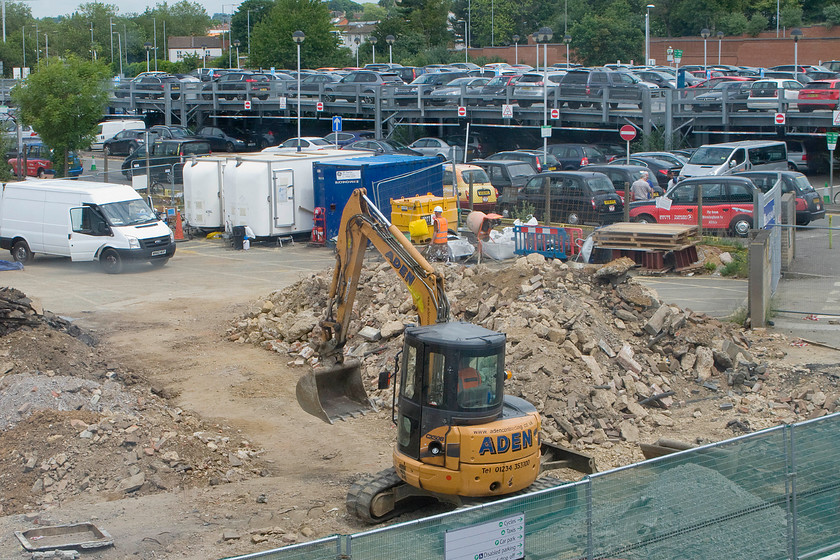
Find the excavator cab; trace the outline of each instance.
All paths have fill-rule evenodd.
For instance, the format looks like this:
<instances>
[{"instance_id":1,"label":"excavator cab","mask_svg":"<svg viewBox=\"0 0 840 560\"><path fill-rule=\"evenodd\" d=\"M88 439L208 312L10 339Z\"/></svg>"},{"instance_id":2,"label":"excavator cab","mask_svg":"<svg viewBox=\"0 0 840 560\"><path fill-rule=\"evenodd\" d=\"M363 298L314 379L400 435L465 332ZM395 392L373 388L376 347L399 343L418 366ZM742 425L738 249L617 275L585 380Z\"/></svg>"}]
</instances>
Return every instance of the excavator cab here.
<instances>
[{"instance_id":1,"label":"excavator cab","mask_svg":"<svg viewBox=\"0 0 840 560\"><path fill-rule=\"evenodd\" d=\"M505 373L504 368L505 335L466 322L452 322L425 326L406 328L400 376L399 392L397 452L415 460L444 465L444 445L439 439L427 437L441 427L484 424L499 418L503 410Z\"/></svg>"}]
</instances>

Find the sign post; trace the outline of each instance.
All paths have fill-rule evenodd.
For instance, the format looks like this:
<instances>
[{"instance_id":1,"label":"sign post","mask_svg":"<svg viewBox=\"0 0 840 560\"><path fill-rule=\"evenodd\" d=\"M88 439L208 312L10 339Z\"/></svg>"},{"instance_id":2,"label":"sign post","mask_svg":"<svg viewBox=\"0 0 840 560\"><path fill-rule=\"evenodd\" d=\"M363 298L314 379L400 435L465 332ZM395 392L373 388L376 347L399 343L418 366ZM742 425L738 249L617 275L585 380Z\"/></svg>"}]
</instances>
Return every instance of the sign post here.
<instances>
[{"instance_id":1,"label":"sign post","mask_svg":"<svg viewBox=\"0 0 840 560\"><path fill-rule=\"evenodd\" d=\"M335 134L335 146L338 150L338 135L337 133L342 131L342 117L339 115L334 115L332 118L332 130Z\"/></svg>"},{"instance_id":2,"label":"sign post","mask_svg":"<svg viewBox=\"0 0 840 560\"><path fill-rule=\"evenodd\" d=\"M829 202L834 203L834 195L833 170L834 153L838 138L838 132L828 132L826 135L827 147L829 151L829 193L830 197Z\"/></svg>"},{"instance_id":3,"label":"sign post","mask_svg":"<svg viewBox=\"0 0 840 560\"><path fill-rule=\"evenodd\" d=\"M627 159L626 163L629 164L630 154L630 143L636 136L636 129L634 126L627 124L629 125L623 125L620 129L620 137L626 141L626 155Z\"/></svg>"}]
</instances>

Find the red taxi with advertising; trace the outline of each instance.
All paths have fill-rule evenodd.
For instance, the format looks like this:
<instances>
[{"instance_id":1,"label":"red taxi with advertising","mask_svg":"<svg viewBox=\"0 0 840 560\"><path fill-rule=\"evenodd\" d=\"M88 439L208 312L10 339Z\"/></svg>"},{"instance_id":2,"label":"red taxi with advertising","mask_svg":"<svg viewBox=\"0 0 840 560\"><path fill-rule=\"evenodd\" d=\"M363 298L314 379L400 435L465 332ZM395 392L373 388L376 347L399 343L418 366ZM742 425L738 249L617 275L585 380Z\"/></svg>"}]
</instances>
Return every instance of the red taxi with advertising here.
<instances>
[{"instance_id":1,"label":"red taxi with advertising","mask_svg":"<svg viewBox=\"0 0 840 560\"><path fill-rule=\"evenodd\" d=\"M740 237L746 237L753 225L754 196L756 188L752 181L744 177L724 176L707 176L682 180L657 199L641 201L631 203L629 212L631 220L639 222L694 225L698 224L698 211L699 193L702 193L703 229L711 229L726 230Z\"/></svg>"}]
</instances>

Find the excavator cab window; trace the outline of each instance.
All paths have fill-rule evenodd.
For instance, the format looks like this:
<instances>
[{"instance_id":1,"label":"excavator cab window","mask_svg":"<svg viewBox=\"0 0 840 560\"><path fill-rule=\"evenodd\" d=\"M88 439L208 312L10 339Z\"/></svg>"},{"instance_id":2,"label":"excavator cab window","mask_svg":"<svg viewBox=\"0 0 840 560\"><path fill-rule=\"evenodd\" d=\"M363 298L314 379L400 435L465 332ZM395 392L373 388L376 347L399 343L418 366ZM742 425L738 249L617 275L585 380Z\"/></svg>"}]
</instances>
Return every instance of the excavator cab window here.
<instances>
[{"instance_id":1,"label":"excavator cab window","mask_svg":"<svg viewBox=\"0 0 840 560\"><path fill-rule=\"evenodd\" d=\"M446 375L445 370L446 360L444 354L435 352L429 352L429 363L427 384L426 391L426 404L433 406L445 406L445 381Z\"/></svg>"},{"instance_id":2,"label":"excavator cab window","mask_svg":"<svg viewBox=\"0 0 840 560\"><path fill-rule=\"evenodd\" d=\"M470 409L483 408L498 404L500 393L499 360L497 354L486 356L461 356L459 366L457 396L458 405L459 409Z\"/></svg>"}]
</instances>

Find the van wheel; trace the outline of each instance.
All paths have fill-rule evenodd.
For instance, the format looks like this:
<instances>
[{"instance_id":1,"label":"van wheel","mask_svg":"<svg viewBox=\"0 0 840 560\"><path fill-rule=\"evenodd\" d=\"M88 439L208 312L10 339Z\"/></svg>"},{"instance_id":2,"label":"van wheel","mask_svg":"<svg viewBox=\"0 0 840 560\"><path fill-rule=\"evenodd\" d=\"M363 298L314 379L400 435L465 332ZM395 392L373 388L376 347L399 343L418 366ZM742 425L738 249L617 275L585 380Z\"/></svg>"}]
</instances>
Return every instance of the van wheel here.
<instances>
[{"instance_id":1,"label":"van wheel","mask_svg":"<svg viewBox=\"0 0 840 560\"><path fill-rule=\"evenodd\" d=\"M104 250L100 256L100 263L104 272L110 274L119 274L123 268L123 263L120 256L116 250L109 248Z\"/></svg>"},{"instance_id":2,"label":"van wheel","mask_svg":"<svg viewBox=\"0 0 840 560\"><path fill-rule=\"evenodd\" d=\"M637 223L656 223L656 220L651 216L646 214L642 214L638 216L633 220Z\"/></svg>"},{"instance_id":3,"label":"van wheel","mask_svg":"<svg viewBox=\"0 0 840 560\"><path fill-rule=\"evenodd\" d=\"M576 225L580 223L580 217L578 213L576 212L570 212L567 216L565 223L571 224L572 225Z\"/></svg>"},{"instance_id":4,"label":"van wheel","mask_svg":"<svg viewBox=\"0 0 840 560\"><path fill-rule=\"evenodd\" d=\"M234 152L234 146L232 142L228 141L225 145L225 150L228 152Z\"/></svg>"},{"instance_id":5,"label":"van wheel","mask_svg":"<svg viewBox=\"0 0 840 560\"><path fill-rule=\"evenodd\" d=\"M752 228L752 219L747 216L738 216L731 222L730 228L733 234L739 237L744 238L748 237L749 232Z\"/></svg>"},{"instance_id":6,"label":"van wheel","mask_svg":"<svg viewBox=\"0 0 840 560\"><path fill-rule=\"evenodd\" d=\"M18 240L13 246L11 250L11 254L15 261L23 263L26 263L32 260L33 254L30 249L27 242L24 240Z\"/></svg>"}]
</instances>

